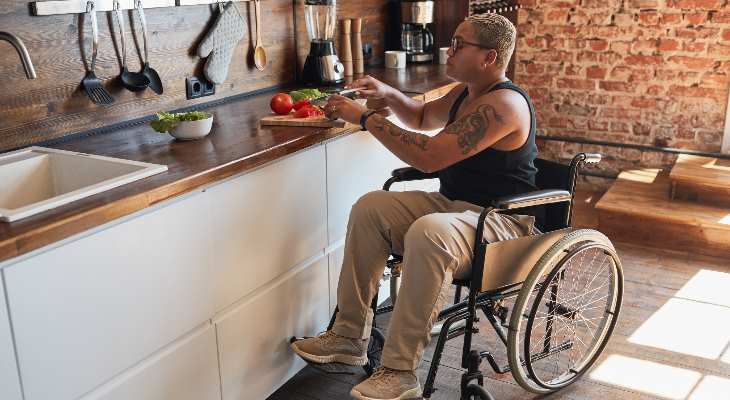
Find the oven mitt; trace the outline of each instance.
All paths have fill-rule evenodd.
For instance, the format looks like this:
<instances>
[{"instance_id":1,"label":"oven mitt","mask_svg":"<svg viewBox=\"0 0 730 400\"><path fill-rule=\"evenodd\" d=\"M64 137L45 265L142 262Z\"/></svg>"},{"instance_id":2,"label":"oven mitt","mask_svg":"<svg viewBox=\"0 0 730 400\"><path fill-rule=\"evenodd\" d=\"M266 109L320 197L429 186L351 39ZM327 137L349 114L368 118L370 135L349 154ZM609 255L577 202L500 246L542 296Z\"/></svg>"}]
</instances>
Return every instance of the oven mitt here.
<instances>
[{"instance_id":1,"label":"oven mitt","mask_svg":"<svg viewBox=\"0 0 730 400\"><path fill-rule=\"evenodd\" d=\"M230 63L237 44L242 38L244 34L243 21L237 9L233 2L229 2L220 12L216 21L203 40L200 44L198 50L198 56L202 58L207 57L204 69L204 73L207 79L216 84L222 84L226 79Z\"/></svg>"}]
</instances>

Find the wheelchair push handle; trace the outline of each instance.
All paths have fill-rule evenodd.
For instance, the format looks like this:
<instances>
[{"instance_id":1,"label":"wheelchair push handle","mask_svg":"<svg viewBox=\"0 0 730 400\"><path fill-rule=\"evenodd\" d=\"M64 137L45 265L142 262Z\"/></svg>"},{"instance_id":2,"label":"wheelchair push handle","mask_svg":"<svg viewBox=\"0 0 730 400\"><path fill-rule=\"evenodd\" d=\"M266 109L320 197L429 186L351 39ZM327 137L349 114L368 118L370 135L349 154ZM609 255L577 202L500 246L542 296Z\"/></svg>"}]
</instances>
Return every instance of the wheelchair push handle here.
<instances>
[{"instance_id":1,"label":"wheelchair push handle","mask_svg":"<svg viewBox=\"0 0 730 400\"><path fill-rule=\"evenodd\" d=\"M583 161L587 164L599 164L602 159L602 154L598 153L582 153L578 156L581 156L582 160Z\"/></svg>"}]
</instances>

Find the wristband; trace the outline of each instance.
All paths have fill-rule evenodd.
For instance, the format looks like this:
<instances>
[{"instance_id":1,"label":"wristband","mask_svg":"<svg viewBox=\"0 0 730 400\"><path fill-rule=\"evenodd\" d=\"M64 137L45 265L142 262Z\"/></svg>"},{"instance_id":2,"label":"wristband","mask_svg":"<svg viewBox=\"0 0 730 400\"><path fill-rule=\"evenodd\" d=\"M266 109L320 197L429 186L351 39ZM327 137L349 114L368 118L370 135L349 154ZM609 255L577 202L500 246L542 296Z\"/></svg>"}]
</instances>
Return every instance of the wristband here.
<instances>
[{"instance_id":1,"label":"wristband","mask_svg":"<svg viewBox=\"0 0 730 400\"><path fill-rule=\"evenodd\" d=\"M376 113L376 110L368 110L364 112L363 113L360 118L360 124L363 131L366 131L367 129L365 125L367 121L367 119L375 113Z\"/></svg>"}]
</instances>

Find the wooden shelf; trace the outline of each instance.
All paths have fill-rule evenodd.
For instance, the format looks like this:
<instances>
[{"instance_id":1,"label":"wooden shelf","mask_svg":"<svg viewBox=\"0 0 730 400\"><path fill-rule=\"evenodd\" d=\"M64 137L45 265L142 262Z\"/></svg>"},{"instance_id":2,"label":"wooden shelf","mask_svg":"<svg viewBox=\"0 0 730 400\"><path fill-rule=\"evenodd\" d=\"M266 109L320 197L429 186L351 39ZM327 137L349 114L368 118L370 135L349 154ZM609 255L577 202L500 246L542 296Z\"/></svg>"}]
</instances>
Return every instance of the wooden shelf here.
<instances>
[{"instance_id":1,"label":"wooden shelf","mask_svg":"<svg viewBox=\"0 0 730 400\"><path fill-rule=\"evenodd\" d=\"M37 1L31 3L32 14L36 16L43 16L65 14L78 14L85 13L89 2L93 3L95 12L113 11L115 0L52 0L50 1ZM147 0L142 1L143 8L154 8L183 6L225 3L228 1L243 2L253 1L251 0ZM120 10L130 10L136 8L136 0L118 0Z\"/></svg>"}]
</instances>

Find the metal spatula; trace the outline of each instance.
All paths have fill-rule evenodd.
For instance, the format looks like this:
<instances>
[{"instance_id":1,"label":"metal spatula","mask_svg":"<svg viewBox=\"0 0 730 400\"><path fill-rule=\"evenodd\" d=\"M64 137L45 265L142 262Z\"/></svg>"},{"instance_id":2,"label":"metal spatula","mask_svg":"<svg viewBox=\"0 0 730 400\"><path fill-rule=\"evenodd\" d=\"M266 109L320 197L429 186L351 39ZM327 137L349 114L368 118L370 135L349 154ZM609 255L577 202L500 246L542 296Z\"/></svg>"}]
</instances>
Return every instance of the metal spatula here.
<instances>
[{"instance_id":1,"label":"metal spatula","mask_svg":"<svg viewBox=\"0 0 730 400\"><path fill-rule=\"evenodd\" d=\"M92 56L91 63L87 70L84 78L81 83L87 95L94 103L107 105L114 103L115 100L103 86L101 80L95 76L95 66L98 49L98 27L95 8L94 1L88 0L86 10L86 18L90 18L92 29Z\"/></svg>"}]
</instances>

